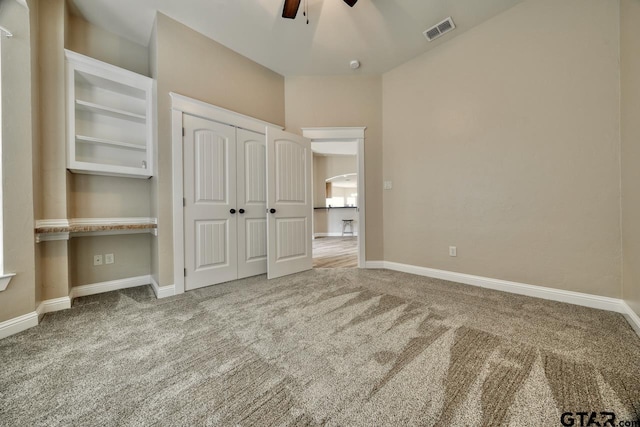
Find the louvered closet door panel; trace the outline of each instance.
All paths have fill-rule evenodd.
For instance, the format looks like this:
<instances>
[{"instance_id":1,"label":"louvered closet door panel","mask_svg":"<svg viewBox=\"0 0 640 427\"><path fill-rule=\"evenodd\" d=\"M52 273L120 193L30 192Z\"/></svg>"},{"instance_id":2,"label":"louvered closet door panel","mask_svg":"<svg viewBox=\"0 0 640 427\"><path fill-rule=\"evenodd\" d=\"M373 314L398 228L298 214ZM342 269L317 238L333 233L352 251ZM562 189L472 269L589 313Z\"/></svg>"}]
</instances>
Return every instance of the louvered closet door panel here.
<instances>
[{"instance_id":1,"label":"louvered closet door panel","mask_svg":"<svg viewBox=\"0 0 640 427\"><path fill-rule=\"evenodd\" d=\"M232 215L231 210L236 208L236 128L192 116L184 115L184 124L185 131L183 151L184 167L184 188L185 206L184 210L185 262L186 274L184 287L188 290L237 279L237 213Z\"/></svg>"},{"instance_id":2,"label":"louvered closet door panel","mask_svg":"<svg viewBox=\"0 0 640 427\"><path fill-rule=\"evenodd\" d=\"M237 129L237 192L238 208L245 211L238 214L238 278L242 278L267 273L266 184L266 150L265 135L241 129Z\"/></svg>"}]
</instances>

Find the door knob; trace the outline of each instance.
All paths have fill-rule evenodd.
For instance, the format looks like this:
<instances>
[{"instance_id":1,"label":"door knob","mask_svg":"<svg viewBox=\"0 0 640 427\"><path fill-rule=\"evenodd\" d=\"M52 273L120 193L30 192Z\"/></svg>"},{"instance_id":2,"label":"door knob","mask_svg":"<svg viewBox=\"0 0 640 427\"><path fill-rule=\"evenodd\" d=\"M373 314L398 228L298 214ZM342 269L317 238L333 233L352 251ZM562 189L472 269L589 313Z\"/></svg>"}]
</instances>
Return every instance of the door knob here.
<instances>
[{"instance_id":1,"label":"door knob","mask_svg":"<svg viewBox=\"0 0 640 427\"><path fill-rule=\"evenodd\" d=\"M237 213L236 212L236 210L234 209L230 209L230 213L233 214Z\"/></svg>"},{"instance_id":2,"label":"door knob","mask_svg":"<svg viewBox=\"0 0 640 427\"><path fill-rule=\"evenodd\" d=\"M239 213L242 214L246 213L245 212L245 210L243 209L239 209Z\"/></svg>"},{"instance_id":3,"label":"door knob","mask_svg":"<svg viewBox=\"0 0 640 427\"><path fill-rule=\"evenodd\" d=\"M275 214L276 213L276 209L272 208L268 211L272 214Z\"/></svg>"}]
</instances>

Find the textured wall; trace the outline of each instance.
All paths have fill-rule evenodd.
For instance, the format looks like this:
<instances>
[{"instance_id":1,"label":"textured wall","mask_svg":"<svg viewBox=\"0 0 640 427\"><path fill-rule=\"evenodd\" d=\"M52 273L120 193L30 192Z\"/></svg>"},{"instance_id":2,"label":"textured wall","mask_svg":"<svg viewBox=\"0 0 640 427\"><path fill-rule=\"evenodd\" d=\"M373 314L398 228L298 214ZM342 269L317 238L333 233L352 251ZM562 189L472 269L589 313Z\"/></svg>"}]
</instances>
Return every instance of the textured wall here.
<instances>
[{"instance_id":1,"label":"textured wall","mask_svg":"<svg viewBox=\"0 0 640 427\"><path fill-rule=\"evenodd\" d=\"M382 80L380 76L357 75L359 76L321 76L287 77L285 86L286 126L288 131L301 134L301 127L355 127L366 126L365 139L366 255L366 260L382 260L384 255L382 236L383 219L382 213Z\"/></svg>"},{"instance_id":2,"label":"textured wall","mask_svg":"<svg viewBox=\"0 0 640 427\"><path fill-rule=\"evenodd\" d=\"M612 297L621 297L619 126L619 3L596 0L534 0L524 2L383 76L384 179L393 180L393 189L384 192L384 236L385 260ZM458 257L448 257L449 245L458 246Z\"/></svg>"},{"instance_id":3,"label":"textured wall","mask_svg":"<svg viewBox=\"0 0 640 427\"><path fill-rule=\"evenodd\" d=\"M639 316L640 313L640 151L640 55L640 0L621 0L621 122L622 158L622 206L623 230L622 234L623 250L623 294L625 300Z\"/></svg>"}]
</instances>

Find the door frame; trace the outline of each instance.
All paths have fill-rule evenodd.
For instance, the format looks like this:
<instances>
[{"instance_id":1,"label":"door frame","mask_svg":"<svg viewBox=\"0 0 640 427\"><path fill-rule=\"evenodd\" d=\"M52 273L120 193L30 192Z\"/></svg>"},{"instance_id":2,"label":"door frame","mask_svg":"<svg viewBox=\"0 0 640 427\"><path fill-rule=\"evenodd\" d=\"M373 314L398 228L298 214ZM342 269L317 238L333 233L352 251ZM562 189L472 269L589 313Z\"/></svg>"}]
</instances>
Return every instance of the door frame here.
<instances>
[{"instance_id":1,"label":"door frame","mask_svg":"<svg viewBox=\"0 0 640 427\"><path fill-rule=\"evenodd\" d=\"M184 282L184 223L183 200L184 195L183 164L183 115L186 114L252 131L265 135L266 127L273 127L282 131L283 127L248 116L172 92L170 92L171 108L172 181L173 229L173 259L175 294L181 294L185 292Z\"/></svg>"},{"instance_id":2,"label":"door frame","mask_svg":"<svg viewBox=\"0 0 640 427\"><path fill-rule=\"evenodd\" d=\"M310 139L312 143L351 141L357 142L357 166L358 206L358 268L366 268L366 215L365 211L366 207L365 198L365 133L366 127L320 127L308 128L302 128L303 136Z\"/></svg>"}]
</instances>

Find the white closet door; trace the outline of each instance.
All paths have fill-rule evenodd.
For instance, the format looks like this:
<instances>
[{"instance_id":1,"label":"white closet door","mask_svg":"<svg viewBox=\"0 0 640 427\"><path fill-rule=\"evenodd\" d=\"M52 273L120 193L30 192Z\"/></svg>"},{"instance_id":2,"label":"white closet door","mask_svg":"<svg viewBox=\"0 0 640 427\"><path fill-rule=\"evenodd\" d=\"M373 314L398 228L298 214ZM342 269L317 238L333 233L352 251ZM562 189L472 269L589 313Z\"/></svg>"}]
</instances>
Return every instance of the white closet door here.
<instances>
[{"instance_id":1,"label":"white closet door","mask_svg":"<svg viewBox=\"0 0 640 427\"><path fill-rule=\"evenodd\" d=\"M236 185L236 128L188 115L184 115L184 185L185 207L184 213L185 253L185 289L190 290L235 279L237 275L237 240Z\"/></svg>"},{"instance_id":2,"label":"white closet door","mask_svg":"<svg viewBox=\"0 0 640 427\"><path fill-rule=\"evenodd\" d=\"M267 234L266 201L266 144L264 135L243 129L237 129L237 180L238 234L238 279L262 274L267 272Z\"/></svg>"},{"instance_id":3,"label":"white closet door","mask_svg":"<svg viewBox=\"0 0 640 427\"><path fill-rule=\"evenodd\" d=\"M312 265L311 232L312 204L311 181L311 164L312 156L310 140L299 136L268 127L266 134L267 146L267 207L270 211L267 215L268 249L268 278L274 278L311 269Z\"/></svg>"}]
</instances>

